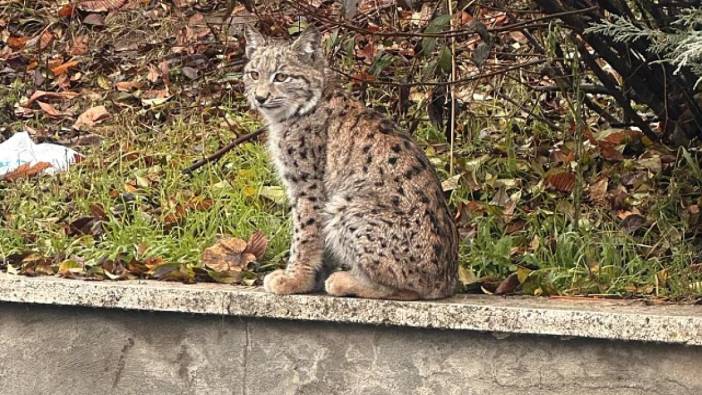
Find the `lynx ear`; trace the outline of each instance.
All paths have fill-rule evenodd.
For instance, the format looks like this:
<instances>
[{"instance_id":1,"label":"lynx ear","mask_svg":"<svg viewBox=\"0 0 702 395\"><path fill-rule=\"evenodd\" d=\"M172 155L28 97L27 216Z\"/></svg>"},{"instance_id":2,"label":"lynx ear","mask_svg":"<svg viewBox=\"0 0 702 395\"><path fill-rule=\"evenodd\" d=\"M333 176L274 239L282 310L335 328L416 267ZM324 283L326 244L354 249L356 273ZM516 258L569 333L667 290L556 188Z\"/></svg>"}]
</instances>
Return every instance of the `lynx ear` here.
<instances>
[{"instance_id":1,"label":"lynx ear","mask_svg":"<svg viewBox=\"0 0 702 395\"><path fill-rule=\"evenodd\" d=\"M247 25L244 30L244 34L246 42L246 56L250 59L255 50L267 44L265 37L259 32L252 27Z\"/></svg>"},{"instance_id":2,"label":"lynx ear","mask_svg":"<svg viewBox=\"0 0 702 395\"><path fill-rule=\"evenodd\" d=\"M293 43L291 48L304 57L313 59L318 58L321 53L321 34L315 27L309 26Z\"/></svg>"}]
</instances>

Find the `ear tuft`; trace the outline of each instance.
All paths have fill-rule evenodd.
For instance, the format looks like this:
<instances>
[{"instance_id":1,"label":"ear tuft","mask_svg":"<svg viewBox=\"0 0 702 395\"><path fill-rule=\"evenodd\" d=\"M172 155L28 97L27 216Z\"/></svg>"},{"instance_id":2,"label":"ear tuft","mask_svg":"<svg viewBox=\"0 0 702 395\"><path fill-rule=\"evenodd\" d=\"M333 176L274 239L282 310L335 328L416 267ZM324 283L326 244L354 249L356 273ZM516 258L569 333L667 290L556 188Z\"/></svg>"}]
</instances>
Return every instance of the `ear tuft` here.
<instances>
[{"instance_id":1,"label":"ear tuft","mask_svg":"<svg viewBox=\"0 0 702 395\"><path fill-rule=\"evenodd\" d=\"M293 43L291 47L305 57L316 58L320 54L321 48L321 34L315 27L309 26Z\"/></svg>"},{"instance_id":2,"label":"ear tuft","mask_svg":"<svg viewBox=\"0 0 702 395\"><path fill-rule=\"evenodd\" d=\"M251 26L247 25L244 30L244 35L246 42L246 56L250 59L255 50L267 44L265 37Z\"/></svg>"}]
</instances>

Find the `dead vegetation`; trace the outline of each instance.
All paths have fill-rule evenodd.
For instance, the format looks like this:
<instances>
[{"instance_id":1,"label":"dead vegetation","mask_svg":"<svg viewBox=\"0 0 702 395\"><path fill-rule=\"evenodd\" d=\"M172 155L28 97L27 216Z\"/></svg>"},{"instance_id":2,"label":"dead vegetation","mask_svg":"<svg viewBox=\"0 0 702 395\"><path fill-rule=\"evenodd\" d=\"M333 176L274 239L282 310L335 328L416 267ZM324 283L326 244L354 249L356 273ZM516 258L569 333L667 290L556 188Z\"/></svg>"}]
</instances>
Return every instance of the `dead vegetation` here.
<instances>
[{"instance_id":1,"label":"dead vegetation","mask_svg":"<svg viewBox=\"0 0 702 395\"><path fill-rule=\"evenodd\" d=\"M653 106L660 99L629 97L632 75L605 56L589 58L595 43L582 34L581 23L610 17L614 12L586 4L556 2L442 1L411 2L413 7L394 0L241 2L180 0L78 1L0 1L0 94L0 134L6 138L19 130L29 130L35 140L71 145L86 157L67 172L53 177L15 177L0 182L0 263L7 271L97 279L145 277L185 281L257 282L258 274L285 263L288 226L282 193L255 138L247 138L202 167L183 172L193 163L260 126L241 99L242 23L255 23L270 35L285 37L314 24L324 31L326 52L337 75L358 98L395 118L421 142L444 181L461 233L461 279L467 291L507 293L627 296L694 297L702 292L699 232L702 173L695 134L685 130L684 146L670 142L676 124L660 118L673 105L682 113L686 100L667 102L665 108ZM241 238L217 253L237 260L239 269L202 264L202 253L220 237ZM243 241L260 228L271 240L265 256L244 256ZM631 59L630 67L643 64L654 72L658 66L645 59ZM675 83L667 73L666 84Z\"/></svg>"}]
</instances>

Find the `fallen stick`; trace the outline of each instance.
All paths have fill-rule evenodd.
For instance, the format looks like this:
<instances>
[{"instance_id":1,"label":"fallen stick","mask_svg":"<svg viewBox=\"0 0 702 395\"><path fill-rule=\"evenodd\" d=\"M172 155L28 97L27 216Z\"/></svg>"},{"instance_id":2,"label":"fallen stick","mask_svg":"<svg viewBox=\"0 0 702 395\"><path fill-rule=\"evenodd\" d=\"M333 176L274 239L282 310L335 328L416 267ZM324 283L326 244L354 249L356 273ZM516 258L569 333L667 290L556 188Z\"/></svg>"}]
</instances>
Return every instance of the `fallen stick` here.
<instances>
[{"instance_id":1,"label":"fallen stick","mask_svg":"<svg viewBox=\"0 0 702 395\"><path fill-rule=\"evenodd\" d=\"M230 143L225 146L221 148L213 154L205 158L198 160L188 167L182 171L183 174L190 175L196 170L208 163L215 162L221 158L225 154L237 146L243 143L251 140L256 138L265 131L266 127L260 127L255 131L249 134L244 135L240 136Z\"/></svg>"}]
</instances>

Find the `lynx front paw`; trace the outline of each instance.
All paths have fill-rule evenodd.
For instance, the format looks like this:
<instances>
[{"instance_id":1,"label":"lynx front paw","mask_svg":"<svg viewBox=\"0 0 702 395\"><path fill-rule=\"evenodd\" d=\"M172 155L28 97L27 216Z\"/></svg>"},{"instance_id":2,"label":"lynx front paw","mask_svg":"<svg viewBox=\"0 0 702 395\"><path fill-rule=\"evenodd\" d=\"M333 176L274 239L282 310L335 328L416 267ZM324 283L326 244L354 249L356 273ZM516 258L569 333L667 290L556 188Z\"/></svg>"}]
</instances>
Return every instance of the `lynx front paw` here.
<instances>
[{"instance_id":1,"label":"lynx front paw","mask_svg":"<svg viewBox=\"0 0 702 395\"><path fill-rule=\"evenodd\" d=\"M314 287L314 278L309 279L305 277L292 275L283 270L276 270L265 277L263 282L264 288L267 292L282 295L307 293L312 291Z\"/></svg>"}]
</instances>

